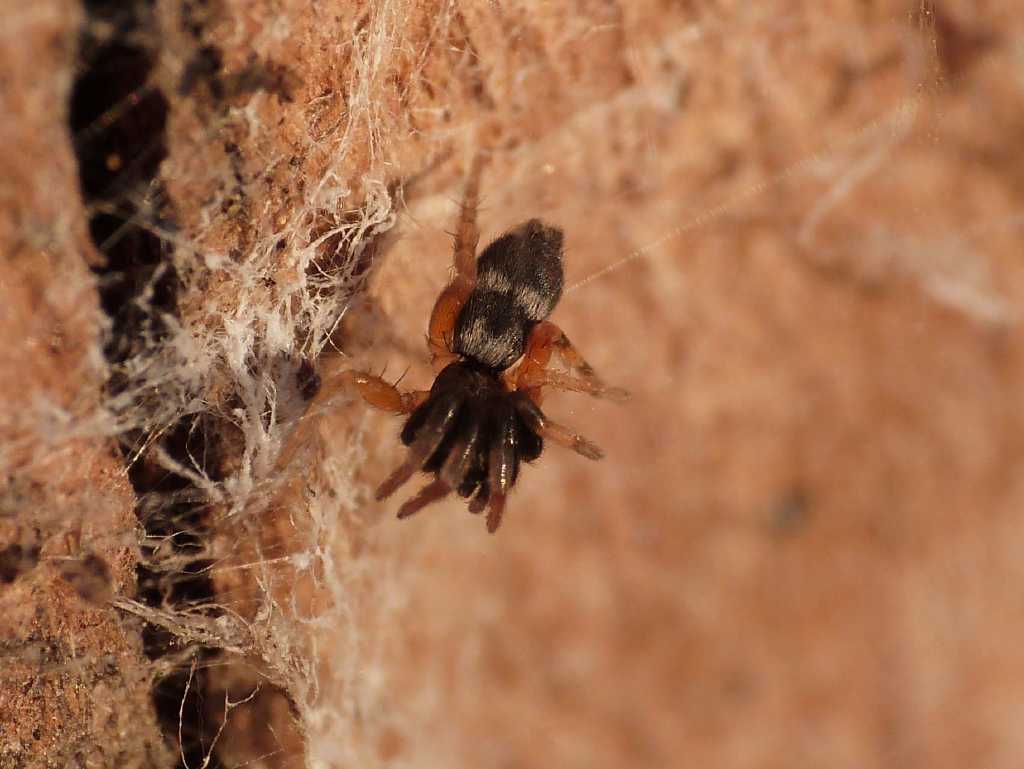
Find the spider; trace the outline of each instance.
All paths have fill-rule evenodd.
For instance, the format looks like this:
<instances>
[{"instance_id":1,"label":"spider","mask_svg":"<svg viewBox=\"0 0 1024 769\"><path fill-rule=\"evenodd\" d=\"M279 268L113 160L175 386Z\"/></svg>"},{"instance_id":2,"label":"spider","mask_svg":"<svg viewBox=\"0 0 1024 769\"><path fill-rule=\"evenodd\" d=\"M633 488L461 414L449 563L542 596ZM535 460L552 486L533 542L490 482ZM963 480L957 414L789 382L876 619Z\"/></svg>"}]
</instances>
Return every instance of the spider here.
<instances>
[{"instance_id":1,"label":"spider","mask_svg":"<svg viewBox=\"0 0 1024 769\"><path fill-rule=\"evenodd\" d=\"M402 391L380 377L358 371L348 371L341 375L371 406L407 416L400 439L409 448L405 459L376 490L377 500L388 498L420 470L435 478L399 507L398 518L405 518L454 491L469 500L469 512L477 514L487 509L487 530L493 534L501 523L507 495L516 482L521 462L532 462L540 456L547 439L591 460L603 458L600 447L545 415L541 409L544 387L575 391L620 402L629 396L625 389L607 386L557 326L547 320L560 298L563 286L562 231L533 218L498 237L474 259L479 236L475 218L483 157L477 157L470 170L454 240L454 277L436 300L429 322L427 340L436 377L430 391ZM571 373L551 371L547 366L555 351Z\"/></svg>"}]
</instances>

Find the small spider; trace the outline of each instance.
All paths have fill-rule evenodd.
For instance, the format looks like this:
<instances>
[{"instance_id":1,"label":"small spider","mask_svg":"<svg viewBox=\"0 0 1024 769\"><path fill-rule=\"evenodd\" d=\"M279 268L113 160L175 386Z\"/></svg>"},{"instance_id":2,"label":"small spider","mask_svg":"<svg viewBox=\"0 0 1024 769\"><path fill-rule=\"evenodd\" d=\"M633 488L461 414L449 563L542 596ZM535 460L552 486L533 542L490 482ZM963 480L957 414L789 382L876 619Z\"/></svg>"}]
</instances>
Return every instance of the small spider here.
<instances>
[{"instance_id":1,"label":"small spider","mask_svg":"<svg viewBox=\"0 0 1024 769\"><path fill-rule=\"evenodd\" d=\"M506 497L518 478L520 461L531 462L540 456L546 438L595 461L604 455L595 444L552 420L541 411L542 388L548 386L616 400L628 398L626 390L606 386L558 327L546 320L559 300L563 289L562 232L533 218L496 239L474 259L479 233L475 220L482 159L478 157L470 171L454 244L454 278L437 299L428 326L428 344L437 376L430 391L403 392L380 377L357 371L344 372L343 379L374 407L408 416L400 436L408 448L406 460L377 488L376 499L388 498L418 471L434 474L434 479L400 507L397 517L405 518L454 491L468 499L472 514L488 509L487 528L493 534L501 523ZM546 367L555 351L572 374L551 371Z\"/></svg>"}]
</instances>

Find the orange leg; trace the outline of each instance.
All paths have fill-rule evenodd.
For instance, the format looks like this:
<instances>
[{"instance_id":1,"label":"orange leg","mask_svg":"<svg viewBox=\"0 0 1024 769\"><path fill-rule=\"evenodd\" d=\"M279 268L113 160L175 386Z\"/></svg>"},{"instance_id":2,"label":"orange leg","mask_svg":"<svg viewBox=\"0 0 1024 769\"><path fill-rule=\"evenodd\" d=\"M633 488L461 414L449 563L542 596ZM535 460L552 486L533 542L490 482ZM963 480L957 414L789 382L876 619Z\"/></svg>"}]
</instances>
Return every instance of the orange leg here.
<instances>
[{"instance_id":1,"label":"orange leg","mask_svg":"<svg viewBox=\"0 0 1024 769\"><path fill-rule=\"evenodd\" d=\"M544 423L539 432L544 439L550 440L579 454L589 459L596 460L602 459L604 455L603 451L596 444L566 427L545 418Z\"/></svg>"},{"instance_id":2,"label":"orange leg","mask_svg":"<svg viewBox=\"0 0 1024 769\"><path fill-rule=\"evenodd\" d=\"M479 197L479 183L486 157L481 153L474 158L469 174L460 211L460 217L454 237L454 257L455 281L463 279L470 283L476 283L476 251L480 235L476 220Z\"/></svg>"},{"instance_id":3,"label":"orange leg","mask_svg":"<svg viewBox=\"0 0 1024 769\"><path fill-rule=\"evenodd\" d=\"M559 327L546 321L538 324L531 334L523 360L516 374L515 389L526 390L532 399L539 405L542 399L541 388L545 386L586 393L593 396L620 402L628 399L629 393L625 389L606 385L579 352L571 343ZM563 362L576 376L550 371L547 367L555 350Z\"/></svg>"},{"instance_id":4,"label":"orange leg","mask_svg":"<svg viewBox=\"0 0 1024 769\"><path fill-rule=\"evenodd\" d=\"M408 414L427 399L430 391L403 391L378 376L355 370L346 371L325 373L323 385L316 396L318 407L305 415L282 449L277 461L277 468L286 468L290 466L299 452L306 450L316 441L321 421L315 417L317 413L328 410L341 390L353 391L374 408L398 414ZM324 368L334 368L328 364Z\"/></svg>"},{"instance_id":5,"label":"orange leg","mask_svg":"<svg viewBox=\"0 0 1024 769\"><path fill-rule=\"evenodd\" d=\"M455 325L461 310L472 291L472 285L460 285L457 280L446 288L437 299L431 315L428 330L428 345L435 370L440 370L456 357L452 351Z\"/></svg>"},{"instance_id":6,"label":"orange leg","mask_svg":"<svg viewBox=\"0 0 1024 769\"><path fill-rule=\"evenodd\" d=\"M453 259L454 277L438 298L433 309L428 328L428 346L436 368L442 368L453 359L452 348L455 325L460 311L476 284L476 250L479 239L479 230L476 223L476 218L479 196L479 184L485 159L484 154L478 154L474 160L470 170L460 210L460 216L454 236L454 248Z\"/></svg>"},{"instance_id":7,"label":"orange leg","mask_svg":"<svg viewBox=\"0 0 1024 769\"><path fill-rule=\"evenodd\" d=\"M519 406L519 413L525 420L530 429L544 438L559 444L589 459L596 460L603 458L604 454L597 445L570 429L553 421L544 414L532 398Z\"/></svg>"},{"instance_id":8,"label":"orange leg","mask_svg":"<svg viewBox=\"0 0 1024 769\"><path fill-rule=\"evenodd\" d=\"M404 392L380 377L362 372L349 370L340 374L338 380L342 385L355 389L365 401L376 408L400 414L409 413L426 400L430 391L410 391Z\"/></svg>"}]
</instances>

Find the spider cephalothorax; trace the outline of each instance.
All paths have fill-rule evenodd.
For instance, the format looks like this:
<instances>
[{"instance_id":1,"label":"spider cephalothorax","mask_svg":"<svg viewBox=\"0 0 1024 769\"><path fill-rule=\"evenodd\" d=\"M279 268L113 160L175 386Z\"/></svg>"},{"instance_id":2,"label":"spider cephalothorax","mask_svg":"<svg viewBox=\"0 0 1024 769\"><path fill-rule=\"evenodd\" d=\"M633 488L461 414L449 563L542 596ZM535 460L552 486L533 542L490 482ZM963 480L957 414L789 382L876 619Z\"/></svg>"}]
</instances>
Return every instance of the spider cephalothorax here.
<instances>
[{"instance_id":1,"label":"spider cephalothorax","mask_svg":"<svg viewBox=\"0 0 1024 769\"><path fill-rule=\"evenodd\" d=\"M500 525L506 497L518 477L520 463L539 458L546 438L593 460L603 457L599 447L546 417L541 410L542 387L549 386L615 399L626 398L625 390L606 386L558 327L546 320L560 299L563 283L561 231L533 218L496 239L475 259L476 240L475 211L480 164L479 159L471 173L455 242L455 277L437 299L429 324L428 342L438 375L430 391L403 392L376 376L348 371L345 377L374 406L409 415L400 437L409 450L405 460L377 489L377 499L388 497L420 470L434 475L434 479L400 507L398 517L406 517L454 491L470 500L469 509L476 514L488 508L487 525L492 533ZM548 362L555 351L571 374L548 370Z\"/></svg>"}]
</instances>

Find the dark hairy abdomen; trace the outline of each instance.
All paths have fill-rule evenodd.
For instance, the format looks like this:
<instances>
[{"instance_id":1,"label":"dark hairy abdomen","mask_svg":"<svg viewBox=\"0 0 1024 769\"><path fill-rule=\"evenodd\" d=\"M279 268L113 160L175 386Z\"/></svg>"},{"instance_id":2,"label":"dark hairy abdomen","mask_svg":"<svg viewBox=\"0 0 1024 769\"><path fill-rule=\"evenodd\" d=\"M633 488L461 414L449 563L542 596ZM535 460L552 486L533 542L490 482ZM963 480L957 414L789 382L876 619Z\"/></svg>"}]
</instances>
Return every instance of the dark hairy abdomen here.
<instances>
[{"instance_id":1,"label":"dark hairy abdomen","mask_svg":"<svg viewBox=\"0 0 1024 769\"><path fill-rule=\"evenodd\" d=\"M454 351L499 371L509 367L522 355L532 327L549 316L560 298L563 286L562 251L562 231L533 219L508 232L491 243L480 255L477 261L477 284L457 318L453 347Z\"/></svg>"}]
</instances>

